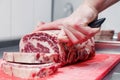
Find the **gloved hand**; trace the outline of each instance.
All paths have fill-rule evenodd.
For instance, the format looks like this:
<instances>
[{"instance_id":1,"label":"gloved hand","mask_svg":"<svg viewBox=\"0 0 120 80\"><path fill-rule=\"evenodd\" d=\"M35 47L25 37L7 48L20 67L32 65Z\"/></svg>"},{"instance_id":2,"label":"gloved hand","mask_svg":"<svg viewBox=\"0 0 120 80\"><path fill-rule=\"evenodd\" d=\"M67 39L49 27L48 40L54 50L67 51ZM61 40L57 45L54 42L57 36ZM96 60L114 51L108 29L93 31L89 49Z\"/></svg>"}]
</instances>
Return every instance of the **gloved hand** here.
<instances>
[{"instance_id":1,"label":"gloved hand","mask_svg":"<svg viewBox=\"0 0 120 80\"><path fill-rule=\"evenodd\" d=\"M98 15L98 14L97 10L93 8L88 6L89 5L84 4L82 5L69 16L65 18L61 19L48 23L41 24L41 22L36 29L35 28L34 33L35 31L44 30L52 30L50 29L58 30L63 29L66 34L68 37L71 43L74 44L81 43L94 36L99 30L99 28L91 28L87 25L94 20Z\"/></svg>"}]
</instances>

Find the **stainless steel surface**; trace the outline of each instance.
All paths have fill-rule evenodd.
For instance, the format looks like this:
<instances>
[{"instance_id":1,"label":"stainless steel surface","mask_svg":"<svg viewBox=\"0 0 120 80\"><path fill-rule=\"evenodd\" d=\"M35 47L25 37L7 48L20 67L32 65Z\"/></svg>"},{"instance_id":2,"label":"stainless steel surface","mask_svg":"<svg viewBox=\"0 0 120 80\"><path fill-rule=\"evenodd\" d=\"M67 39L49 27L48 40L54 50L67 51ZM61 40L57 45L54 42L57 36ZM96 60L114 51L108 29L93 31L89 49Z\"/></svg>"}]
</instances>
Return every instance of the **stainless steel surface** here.
<instances>
[{"instance_id":1,"label":"stainless steel surface","mask_svg":"<svg viewBox=\"0 0 120 80\"><path fill-rule=\"evenodd\" d=\"M98 43L101 44L105 44L116 45L120 46L120 41L113 41L115 40L111 41L109 41L99 40L94 41L98 44Z\"/></svg>"},{"instance_id":2,"label":"stainless steel surface","mask_svg":"<svg viewBox=\"0 0 120 80\"><path fill-rule=\"evenodd\" d=\"M110 80L120 80L120 73L115 72L115 74L114 72Z\"/></svg>"},{"instance_id":3,"label":"stainless steel surface","mask_svg":"<svg viewBox=\"0 0 120 80\"><path fill-rule=\"evenodd\" d=\"M120 80L120 63L116 65L103 79L103 80ZM118 74L115 74L115 73L118 73ZM118 75L119 74L119 75Z\"/></svg>"},{"instance_id":4,"label":"stainless steel surface","mask_svg":"<svg viewBox=\"0 0 120 80\"><path fill-rule=\"evenodd\" d=\"M96 41L95 47L96 47L96 53L101 53L101 54L120 54L120 42L119 41ZM106 75L103 80L120 80L120 77L119 76L120 75L120 63L117 64L110 72ZM117 74L114 74L117 73ZM119 74L119 75L118 75Z\"/></svg>"},{"instance_id":5,"label":"stainless steel surface","mask_svg":"<svg viewBox=\"0 0 120 80\"><path fill-rule=\"evenodd\" d=\"M116 54L120 54L120 42L118 41L96 41L95 48L96 46L96 52L101 53L107 53L105 54L109 53Z\"/></svg>"}]
</instances>

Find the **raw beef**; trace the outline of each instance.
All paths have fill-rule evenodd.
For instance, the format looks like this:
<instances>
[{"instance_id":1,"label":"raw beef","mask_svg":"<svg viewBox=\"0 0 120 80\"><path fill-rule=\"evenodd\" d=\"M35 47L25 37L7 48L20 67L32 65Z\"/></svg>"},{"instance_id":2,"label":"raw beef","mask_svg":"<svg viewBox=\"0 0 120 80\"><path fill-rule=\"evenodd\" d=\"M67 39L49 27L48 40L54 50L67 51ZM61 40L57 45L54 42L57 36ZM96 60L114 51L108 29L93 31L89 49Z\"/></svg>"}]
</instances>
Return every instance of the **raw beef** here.
<instances>
[{"instance_id":1,"label":"raw beef","mask_svg":"<svg viewBox=\"0 0 120 80\"><path fill-rule=\"evenodd\" d=\"M31 64L33 65L29 64L20 64L7 62L3 62L1 66L2 71L7 74L11 76L13 76L25 79L36 80L36 79L45 77L50 75L54 73L55 73L58 68L57 69L57 64L53 63L42 64L38 65L34 64L35 65Z\"/></svg>"},{"instance_id":2,"label":"raw beef","mask_svg":"<svg viewBox=\"0 0 120 80\"><path fill-rule=\"evenodd\" d=\"M69 43L65 42L62 42L61 39L68 40L67 36L65 36L65 34L60 30L50 30L48 31L41 31L33 33L26 35L21 39L20 44L20 52L31 53L45 53L46 54L50 53L48 54L54 53L58 53L59 57L58 62L60 62L62 66L63 65L70 64L80 61L86 60L93 57L95 54L94 40L93 39L89 39L81 44L78 44L71 46L66 45ZM64 36L61 36L62 35Z\"/></svg>"},{"instance_id":3,"label":"raw beef","mask_svg":"<svg viewBox=\"0 0 120 80\"><path fill-rule=\"evenodd\" d=\"M28 53L14 52L4 52L3 55L3 59L6 61L12 62L23 63L47 63L54 62L58 62L58 58L59 60L58 55L57 53L50 53L52 54L46 53Z\"/></svg>"},{"instance_id":4,"label":"raw beef","mask_svg":"<svg viewBox=\"0 0 120 80\"><path fill-rule=\"evenodd\" d=\"M80 43L72 46L69 46L68 43L69 39L68 38L62 30L50 30L48 31L40 31L33 33L25 35L21 40L19 46L20 52L5 52L3 58L5 62L3 62L1 67L2 67L3 72L9 75L21 78L30 79L40 78L43 77L53 74L58 68L59 67L64 66L68 64L72 64L77 62L79 61L83 61L91 58L95 56L94 38L89 39L81 44ZM45 64L40 64L43 63Z\"/></svg>"}]
</instances>

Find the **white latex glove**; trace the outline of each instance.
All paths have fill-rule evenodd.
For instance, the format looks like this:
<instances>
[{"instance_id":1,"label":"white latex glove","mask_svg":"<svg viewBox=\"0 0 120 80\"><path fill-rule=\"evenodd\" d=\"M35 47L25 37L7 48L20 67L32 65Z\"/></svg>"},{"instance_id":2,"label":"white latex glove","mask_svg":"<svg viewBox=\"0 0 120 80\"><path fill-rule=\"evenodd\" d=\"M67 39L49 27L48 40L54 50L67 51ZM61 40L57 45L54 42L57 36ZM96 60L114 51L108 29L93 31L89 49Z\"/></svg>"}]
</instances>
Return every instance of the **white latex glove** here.
<instances>
[{"instance_id":1,"label":"white latex glove","mask_svg":"<svg viewBox=\"0 0 120 80\"><path fill-rule=\"evenodd\" d=\"M73 12L74 13L69 16L65 18L61 19L48 23L46 23L42 25L41 24L37 26L40 26L33 31L44 30L59 29L63 29L66 34L68 37L71 43L71 44L75 44L84 42L85 41L89 38L93 37L99 30L99 28L91 28L87 25L94 20L97 16L98 14L96 10L86 5L81 5L77 10Z\"/></svg>"}]
</instances>

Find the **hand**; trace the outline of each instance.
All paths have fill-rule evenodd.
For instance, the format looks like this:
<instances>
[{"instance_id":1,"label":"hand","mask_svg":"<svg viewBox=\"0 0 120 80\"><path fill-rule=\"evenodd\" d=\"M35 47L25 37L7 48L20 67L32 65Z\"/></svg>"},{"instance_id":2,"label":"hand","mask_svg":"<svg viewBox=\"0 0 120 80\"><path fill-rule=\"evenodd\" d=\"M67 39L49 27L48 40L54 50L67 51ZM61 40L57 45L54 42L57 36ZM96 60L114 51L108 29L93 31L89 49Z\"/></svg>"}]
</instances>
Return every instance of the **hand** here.
<instances>
[{"instance_id":1,"label":"hand","mask_svg":"<svg viewBox=\"0 0 120 80\"><path fill-rule=\"evenodd\" d=\"M42 25L40 24L38 28L33 31L44 30L59 29L63 29L66 34L70 40L71 43L74 44L81 43L94 36L99 30L99 28L91 28L87 25L94 20L97 16L98 14L96 10L86 5L81 5L77 10L73 12L74 13L69 16L65 18L57 20L53 22L42 24Z\"/></svg>"}]
</instances>

